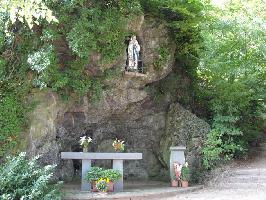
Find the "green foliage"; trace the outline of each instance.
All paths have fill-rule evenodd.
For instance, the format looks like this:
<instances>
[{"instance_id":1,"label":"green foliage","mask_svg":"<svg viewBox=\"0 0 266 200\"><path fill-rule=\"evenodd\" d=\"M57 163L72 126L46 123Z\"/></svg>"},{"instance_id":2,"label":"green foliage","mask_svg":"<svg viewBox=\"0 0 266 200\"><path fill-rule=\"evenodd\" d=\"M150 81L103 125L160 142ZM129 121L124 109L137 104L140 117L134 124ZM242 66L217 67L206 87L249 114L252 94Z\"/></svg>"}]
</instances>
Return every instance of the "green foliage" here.
<instances>
[{"instance_id":1,"label":"green foliage","mask_svg":"<svg viewBox=\"0 0 266 200\"><path fill-rule=\"evenodd\" d=\"M205 156L204 161L206 167L210 168L222 160L227 160L232 158L245 150L246 146L262 132L263 128L263 118L260 113L265 112L264 101L266 92L265 81L265 55L265 36L265 23L263 23L263 16L260 9L266 5L261 0L249 2L235 1L226 5L224 9L212 8L206 11L207 15L212 16L209 21L203 23L202 36L204 39L204 50L201 54L201 62L198 69L198 74L202 81L200 86L209 100L209 104L213 115L211 120L213 129L209 134L203 151Z\"/></svg>"},{"instance_id":2,"label":"green foliage","mask_svg":"<svg viewBox=\"0 0 266 200\"><path fill-rule=\"evenodd\" d=\"M0 200L14 200L18 199L37 200L51 200L49 199L59 200L61 199L60 188L61 183L51 184L51 180L53 175L54 166L49 165L44 167L40 167L37 163L38 157L28 160L26 157L26 153L21 153L16 157L9 157L6 162L6 163L0 166Z\"/></svg>"},{"instance_id":3,"label":"green foliage","mask_svg":"<svg viewBox=\"0 0 266 200\"><path fill-rule=\"evenodd\" d=\"M181 80L179 76L177 81L172 81L168 82L171 84L175 82L174 86L175 90L170 92L172 97L175 95L175 98L181 103L186 106L196 103L194 98L198 83L197 72L197 67L199 63L199 54L201 50L202 46L202 40L200 23L205 20L206 16L204 16L203 10L205 6L203 2L199 0L188 1L178 0L141 0L141 3L145 11L151 15L159 18L165 21L176 47L175 55L176 63L173 69L174 72L183 78L186 77L186 79L182 79ZM162 91L161 86L159 90L156 94L159 99L163 99L163 97L169 92L161 92L164 90L168 90L166 86ZM160 59L162 60L156 63L161 63L164 59ZM164 52L163 55L167 55Z\"/></svg>"},{"instance_id":4,"label":"green foliage","mask_svg":"<svg viewBox=\"0 0 266 200\"><path fill-rule=\"evenodd\" d=\"M0 103L0 142L1 146L0 151L0 157L4 156L5 151L9 150L15 147L17 143L16 140L19 135L20 131L21 133L21 128L24 123L24 120L23 115L24 109L20 102L15 98L17 97L11 94L1 98Z\"/></svg>"},{"instance_id":5,"label":"green foliage","mask_svg":"<svg viewBox=\"0 0 266 200\"><path fill-rule=\"evenodd\" d=\"M93 79L91 90L91 100L94 104L95 103L100 100L103 92L103 85L100 80L95 79L94 81Z\"/></svg>"},{"instance_id":6,"label":"green foliage","mask_svg":"<svg viewBox=\"0 0 266 200\"><path fill-rule=\"evenodd\" d=\"M43 29L42 32L41 40L45 42L48 42L55 41L55 40L60 38L60 34L57 31L50 27L47 27Z\"/></svg>"},{"instance_id":7,"label":"green foliage","mask_svg":"<svg viewBox=\"0 0 266 200\"><path fill-rule=\"evenodd\" d=\"M108 170L104 170L102 176L102 178L109 179L109 180L114 182L120 179L122 176L121 172L118 170L110 169L106 169Z\"/></svg>"},{"instance_id":8,"label":"green foliage","mask_svg":"<svg viewBox=\"0 0 266 200\"><path fill-rule=\"evenodd\" d=\"M89 5L84 1L77 1L76 0L63 2L47 1L47 5L57 14L59 20L64 26L57 27L46 24L43 27L41 39L42 43L37 46L32 52L33 55L47 48L47 42L51 44L53 48L46 52L44 64L41 59L38 60L46 66L41 73L36 70L35 78L33 82L35 86L42 88L47 87L51 88L64 96L69 96L73 91L81 96L89 94L91 102L97 102L101 97L104 86L104 81L109 79L114 78L117 70L105 70L102 76L98 77L88 76L85 71L88 69L88 65L91 61L95 65L112 62L120 56L125 48L124 42L126 34L126 24L129 17L134 14L142 12L138 0L132 1L123 0L123 1L94 1ZM62 47L56 47L56 42L54 43L57 39L62 40L66 40L71 51L73 51L68 53L77 55L73 59L62 64L62 60L58 59L60 53L55 50ZM96 61L92 58L96 55L99 55L99 60Z\"/></svg>"},{"instance_id":9,"label":"green foliage","mask_svg":"<svg viewBox=\"0 0 266 200\"><path fill-rule=\"evenodd\" d=\"M202 11L204 7L202 1L196 0L191 1L175 0L142 0L142 4L146 11L150 12L153 15L158 16L163 19L167 22L177 47L176 56L179 62L183 64L185 69L193 76L195 77L195 70L198 63L198 54L201 47L201 39L199 23L204 20L204 16L202 15Z\"/></svg>"},{"instance_id":10,"label":"green foliage","mask_svg":"<svg viewBox=\"0 0 266 200\"><path fill-rule=\"evenodd\" d=\"M115 8L103 9L99 7L90 9L82 10L81 19L76 22L71 31L67 34L67 38L69 42L70 47L72 51L82 58L87 58L94 52L100 53L104 62L108 62L112 61L120 55L124 49L124 45L123 41L126 36L124 26L125 28L125 17Z\"/></svg>"},{"instance_id":11,"label":"green foliage","mask_svg":"<svg viewBox=\"0 0 266 200\"><path fill-rule=\"evenodd\" d=\"M182 166L180 179L184 181L189 181L190 179L190 170L188 166Z\"/></svg>"},{"instance_id":12,"label":"green foliage","mask_svg":"<svg viewBox=\"0 0 266 200\"><path fill-rule=\"evenodd\" d=\"M99 167L91 167L91 169L87 172L86 179L87 180L91 182L94 181L96 181L103 177L103 173L104 169Z\"/></svg>"},{"instance_id":13,"label":"green foliage","mask_svg":"<svg viewBox=\"0 0 266 200\"><path fill-rule=\"evenodd\" d=\"M158 56L157 61L156 59L154 63L155 69L156 70L162 70L162 68L169 58L169 51L167 47L161 47L157 49Z\"/></svg>"},{"instance_id":14,"label":"green foliage","mask_svg":"<svg viewBox=\"0 0 266 200\"><path fill-rule=\"evenodd\" d=\"M93 103L99 101L108 81L118 75L120 71L115 69L105 70L105 63L114 64L116 59L122 56L125 47L124 40L128 34L127 23L133 16L142 13L142 9L149 15L157 17L164 21L169 29L174 43L177 48L175 56L177 64L173 70L176 75L170 76L161 83L156 83L152 90L154 99L160 103L168 97L175 98L184 105L191 105L196 92L202 104L206 105L210 111L208 117L212 126L212 131L208 134L204 150L204 163L206 167L210 168L220 161L230 159L244 151L249 142L259 135L265 125L265 56L265 19L264 12L265 2L261 0L246 2L238 0L231 2L222 9L210 6L207 1L193 0L114 0L94 1L76 0L60 1L46 0L44 5L50 7L44 11L40 6L45 1L39 1L37 5L22 6L27 3L14 0L3 3L5 11L0 11L0 93L0 157L7 150L13 148L24 124L27 111L26 97L32 87L49 88L65 96L70 96L74 92L80 96L88 95ZM166 47L159 47L158 50L159 58L154 64L159 71L163 63L168 59L169 51ZM92 66L101 66L96 77L87 74L88 68ZM10 10L10 5L18 5L22 8L17 16L12 14L15 10ZM46 21L56 20L51 16L51 10L58 18L60 23L54 26ZM34 26L30 32L22 23L25 19L31 28L34 23L40 23L40 26ZM27 13L23 12L34 7L38 8ZM42 16L36 16L36 12L46 14ZM12 23L4 23L11 19ZM6 36L5 30L10 31ZM40 20L44 16L45 20Z\"/></svg>"},{"instance_id":15,"label":"green foliage","mask_svg":"<svg viewBox=\"0 0 266 200\"><path fill-rule=\"evenodd\" d=\"M20 134L25 126L27 111L30 109L31 105L26 106L26 100L25 96L28 94L31 83L27 75L28 67L26 63L27 57L20 53L22 48L17 42L20 38L15 35L11 36L4 36L2 47L0 47L0 111L0 158L6 153L14 153L20 137Z\"/></svg>"},{"instance_id":16,"label":"green foliage","mask_svg":"<svg viewBox=\"0 0 266 200\"><path fill-rule=\"evenodd\" d=\"M102 78L104 79L102 80L109 80L119 77L121 77L122 73L121 69L117 67L116 68L112 68L105 70Z\"/></svg>"},{"instance_id":17,"label":"green foliage","mask_svg":"<svg viewBox=\"0 0 266 200\"><path fill-rule=\"evenodd\" d=\"M3 81L5 76L5 71L6 73L5 69L6 71L6 66L7 62L2 58L0 58L0 81Z\"/></svg>"},{"instance_id":18,"label":"green foliage","mask_svg":"<svg viewBox=\"0 0 266 200\"><path fill-rule=\"evenodd\" d=\"M120 171L111 169L105 169L98 167L91 167L91 169L87 172L86 179L87 180L91 182L96 181L102 179L109 179L110 181L114 181L114 182L118 180L122 177L122 173L121 175Z\"/></svg>"},{"instance_id":19,"label":"green foliage","mask_svg":"<svg viewBox=\"0 0 266 200\"><path fill-rule=\"evenodd\" d=\"M0 12L2 12L7 13L9 17L9 21L14 24L17 20L23 23L24 23L24 20L30 28L32 28L34 24L39 24L40 19L46 19L49 23L53 21L57 23L57 19L53 16L52 12L45 4L45 3L39 0L24 1L16 0L11 0L7 1L3 0L0 0L1 7L0 8Z\"/></svg>"}]
</instances>

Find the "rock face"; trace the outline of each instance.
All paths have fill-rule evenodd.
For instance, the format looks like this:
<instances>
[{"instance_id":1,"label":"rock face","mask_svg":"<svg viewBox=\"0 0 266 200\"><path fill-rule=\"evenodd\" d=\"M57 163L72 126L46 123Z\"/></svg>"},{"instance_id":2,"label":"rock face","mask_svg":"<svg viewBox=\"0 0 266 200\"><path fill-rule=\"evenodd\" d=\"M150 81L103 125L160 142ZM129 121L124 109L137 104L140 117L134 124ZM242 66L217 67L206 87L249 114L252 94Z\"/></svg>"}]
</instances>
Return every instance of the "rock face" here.
<instances>
[{"instance_id":1,"label":"rock face","mask_svg":"<svg viewBox=\"0 0 266 200\"><path fill-rule=\"evenodd\" d=\"M66 104L60 101L57 95L49 91L45 95L42 91L41 96L35 95L42 100L33 113L32 123L28 137L29 141L28 149L31 154L42 154L43 156L41 160L43 164L58 164L58 169L56 176L61 179L70 180L73 176L75 171L80 170L80 161L60 160L60 151L81 151L78 142L80 136L86 135L93 138L93 143L91 144L90 151L99 152L112 152L112 141L116 138L122 139L126 141L126 148L127 152L143 152L143 160L139 161L129 161L125 162L125 169L124 173L127 178L159 178L168 177L169 147L173 145L185 145L189 149L186 153L187 159L194 169L198 169L201 165L200 152L204 137L209 130L208 124L180 106L178 103L170 105L171 108L154 106L153 102L148 98L127 107L115 113L111 110L105 113L113 113L108 115L102 112L103 107L98 105L98 111L89 108L88 103L85 97L80 104L75 106L73 102ZM93 164L110 167L110 162L99 162ZM79 108L79 110L71 110L72 107Z\"/></svg>"},{"instance_id":2,"label":"rock face","mask_svg":"<svg viewBox=\"0 0 266 200\"><path fill-rule=\"evenodd\" d=\"M90 151L99 152L107 152L114 151L111 146L112 142L115 138L125 140L126 148L127 152L143 152L143 160L137 161L126 161L124 173L126 178L138 178L142 179L153 178L168 177L168 169L169 147L173 145L185 145L188 147L187 156L188 161L194 168L198 168L201 164L200 151L204 137L209 130L208 124L200 119L177 103L167 102L160 105L154 103L150 95L145 89L146 85L164 78L171 72L174 64L174 57L175 47L172 43L164 24L156 20L142 18L138 19L141 23L133 22L129 25L128 29L134 29L139 39L142 46L144 64L147 68L147 77L119 77L106 83L113 89L104 91L102 98L99 102L92 104L87 96L77 100L72 99L66 102L62 101L58 95L50 90L33 92L31 100L39 102L32 114L31 119L30 128L26 135L27 141L27 150L31 155L42 154L41 162L44 164L57 164L56 178L67 180L71 180L76 173L80 173L81 161L60 160L60 152L65 151L81 151L78 141L81 136L86 135L91 137L93 141L90 147ZM155 64L157 59L160 58L160 51L157 49L162 47L167 47L169 52L164 62L160 63L160 70L156 69ZM110 166L110 162L99 162L92 164L99 165Z\"/></svg>"},{"instance_id":3,"label":"rock face","mask_svg":"<svg viewBox=\"0 0 266 200\"><path fill-rule=\"evenodd\" d=\"M195 177L201 169L202 167L201 159L199 159L201 156L201 151L206 134L210 131L210 127L208 123L198 118L198 117L182 107L180 104L176 103L171 105L167 113L166 127L165 132L165 136L166 140L161 140L160 144L160 148L162 152L164 162L167 163L169 159L169 146L171 145L176 146L180 145L181 146L186 146L187 150L185 153L186 160L191 166L192 175L195 175L192 177L196 182L199 178Z\"/></svg>"}]
</instances>

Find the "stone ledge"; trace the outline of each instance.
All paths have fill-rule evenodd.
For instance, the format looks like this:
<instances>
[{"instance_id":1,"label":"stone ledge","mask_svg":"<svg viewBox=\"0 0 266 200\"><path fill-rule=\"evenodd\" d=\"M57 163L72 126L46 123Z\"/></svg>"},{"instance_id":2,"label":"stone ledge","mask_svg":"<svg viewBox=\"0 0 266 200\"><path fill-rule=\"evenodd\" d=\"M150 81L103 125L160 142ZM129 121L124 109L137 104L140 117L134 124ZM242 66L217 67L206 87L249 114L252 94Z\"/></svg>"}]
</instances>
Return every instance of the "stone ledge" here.
<instances>
[{"instance_id":1,"label":"stone ledge","mask_svg":"<svg viewBox=\"0 0 266 200\"><path fill-rule=\"evenodd\" d=\"M184 146L174 146L169 148L171 149L169 150L174 151L185 151L186 149L186 147Z\"/></svg>"},{"instance_id":2,"label":"stone ledge","mask_svg":"<svg viewBox=\"0 0 266 200\"><path fill-rule=\"evenodd\" d=\"M113 193L105 195L97 194L98 193L84 192L80 192L76 194L69 194L67 195L62 199L67 200L144 200L161 199L169 197L173 197L177 195L192 192L203 189L205 187L202 185L197 185L199 186L194 186L186 188L161 187L160 188L156 187L152 189L151 188L147 189L132 189L124 192L118 193Z\"/></svg>"},{"instance_id":3,"label":"stone ledge","mask_svg":"<svg viewBox=\"0 0 266 200\"><path fill-rule=\"evenodd\" d=\"M114 160L135 160L142 159L142 153L104 153L86 152L61 152L61 158L64 159L80 159L101 160L105 159Z\"/></svg>"},{"instance_id":4,"label":"stone ledge","mask_svg":"<svg viewBox=\"0 0 266 200\"><path fill-rule=\"evenodd\" d=\"M125 71L124 74L125 76L130 77L147 77L147 74L137 72L133 72Z\"/></svg>"}]
</instances>

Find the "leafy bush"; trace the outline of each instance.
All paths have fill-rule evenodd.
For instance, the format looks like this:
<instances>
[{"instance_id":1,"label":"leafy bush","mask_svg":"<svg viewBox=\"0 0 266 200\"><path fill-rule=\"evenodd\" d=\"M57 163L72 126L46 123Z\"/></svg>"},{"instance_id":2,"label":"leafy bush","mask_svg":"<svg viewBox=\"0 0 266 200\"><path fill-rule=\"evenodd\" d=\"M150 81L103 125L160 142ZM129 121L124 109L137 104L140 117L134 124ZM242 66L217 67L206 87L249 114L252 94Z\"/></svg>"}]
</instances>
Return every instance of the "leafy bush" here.
<instances>
[{"instance_id":1,"label":"leafy bush","mask_svg":"<svg viewBox=\"0 0 266 200\"><path fill-rule=\"evenodd\" d=\"M121 172L118 170L110 169L106 169L108 170L104 170L103 173L103 178L109 179L109 180L114 182L120 179L122 176Z\"/></svg>"},{"instance_id":2,"label":"leafy bush","mask_svg":"<svg viewBox=\"0 0 266 200\"><path fill-rule=\"evenodd\" d=\"M86 180L90 181L90 182L99 180L99 179L103 177L103 173L104 169L99 167L91 167L91 168L87 173Z\"/></svg>"},{"instance_id":3,"label":"leafy bush","mask_svg":"<svg viewBox=\"0 0 266 200\"><path fill-rule=\"evenodd\" d=\"M183 166L181 170L181 174L180 179L184 181L189 181L190 179L190 170L188 166Z\"/></svg>"},{"instance_id":4,"label":"leafy bush","mask_svg":"<svg viewBox=\"0 0 266 200\"><path fill-rule=\"evenodd\" d=\"M265 3L259 0L250 2L236 1L229 3L222 9L212 7L208 10L205 10L206 15L210 16L210 21L207 20L202 26L202 36L204 40L204 49L201 53L201 62L198 68L198 74L201 79L201 91L204 91L210 109L212 113L211 120L213 130L209 134L203 151L204 155L204 163L207 168L210 168L222 161L231 159L243 153L248 146L264 129L264 119L261 113L265 112L265 106L264 101L266 92L265 87L265 81L266 77L265 68L265 63L261 62L266 59L262 52L265 47L265 39L263 36L265 29L262 23L263 19L261 9Z\"/></svg>"},{"instance_id":5,"label":"leafy bush","mask_svg":"<svg viewBox=\"0 0 266 200\"><path fill-rule=\"evenodd\" d=\"M21 128L24 123L24 119L23 114L25 110L21 104L22 103L18 101L14 95L10 94L2 98L0 102L0 156L1 157L4 155L7 150L10 150L16 146L17 142L17 138L21 130Z\"/></svg>"},{"instance_id":6,"label":"leafy bush","mask_svg":"<svg viewBox=\"0 0 266 200\"><path fill-rule=\"evenodd\" d=\"M91 167L91 168L87 173L86 179L91 182L96 181L102 179L107 179L111 181L115 181L119 180L122 176L123 175L119 172L121 171L110 169L105 169L98 167Z\"/></svg>"},{"instance_id":7,"label":"leafy bush","mask_svg":"<svg viewBox=\"0 0 266 200\"><path fill-rule=\"evenodd\" d=\"M38 157L28 160L26 157L26 153L21 153L16 157L9 157L6 163L0 166L0 200L15 200L19 199L34 200L61 200L60 187L61 183L53 184L50 183L51 179L53 175L54 166L49 165L44 167L40 167L37 163Z\"/></svg>"},{"instance_id":8,"label":"leafy bush","mask_svg":"<svg viewBox=\"0 0 266 200\"><path fill-rule=\"evenodd\" d=\"M104 9L99 7L94 8L85 10L82 10L82 18L76 22L74 26L67 36L71 50L75 53L80 57L85 59L89 57L92 52L99 52L105 62L111 61L121 54L124 48L124 39L126 35L124 27L125 27L125 19L121 13L115 8Z\"/></svg>"}]
</instances>

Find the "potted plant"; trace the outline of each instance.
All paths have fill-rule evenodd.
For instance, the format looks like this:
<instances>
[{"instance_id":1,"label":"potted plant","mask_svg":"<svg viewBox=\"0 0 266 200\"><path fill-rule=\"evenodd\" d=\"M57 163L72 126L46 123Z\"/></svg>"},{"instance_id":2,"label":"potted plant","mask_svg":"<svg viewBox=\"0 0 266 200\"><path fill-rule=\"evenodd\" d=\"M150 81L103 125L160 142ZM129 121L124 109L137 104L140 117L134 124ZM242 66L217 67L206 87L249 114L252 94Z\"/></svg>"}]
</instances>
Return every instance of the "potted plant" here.
<instances>
[{"instance_id":1,"label":"potted plant","mask_svg":"<svg viewBox=\"0 0 266 200\"><path fill-rule=\"evenodd\" d=\"M82 136L84 137L80 137L80 141L79 141L81 146L83 147L83 152L88 152L89 143L91 143L92 139L90 137L86 138L86 136Z\"/></svg>"},{"instance_id":2,"label":"potted plant","mask_svg":"<svg viewBox=\"0 0 266 200\"><path fill-rule=\"evenodd\" d=\"M171 186L173 187L177 187L178 186L178 182L174 173L171 178Z\"/></svg>"},{"instance_id":3,"label":"potted plant","mask_svg":"<svg viewBox=\"0 0 266 200\"><path fill-rule=\"evenodd\" d=\"M108 185L108 190L109 192L113 192L114 190L114 182L118 181L122 176L121 172L118 170L110 169L106 169L108 170L104 170L103 175L104 178L109 180Z\"/></svg>"},{"instance_id":4,"label":"potted plant","mask_svg":"<svg viewBox=\"0 0 266 200\"><path fill-rule=\"evenodd\" d=\"M108 179L100 178L100 179L96 181L96 186L97 190L103 193L107 193L108 189L108 185L109 181Z\"/></svg>"},{"instance_id":5,"label":"potted plant","mask_svg":"<svg viewBox=\"0 0 266 200\"><path fill-rule=\"evenodd\" d=\"M96 185L96 181L100 180L103 176L104 169L103 169L99 167L91 167L91 169L87 172L86 181L87 179L90 183L91 181L92 191L95 192L97 191Z\"/></svg>"},{"instance_id":6,"label":"potted plant","mask_svg":"<svg viewBox=\"0 0 266 200\"><path fill-rule=\"evenodd\" d=\"M181 175L180 180L181 178L182 187L188 187L188 183L190 176L190 170L188 166L188 165L187 161L182 168L181 171Z\"/></svg>"},{"instance_id":7,"label":"potted plant","mask_svg":"<svg viewBox=\"0 0 266 200\"><path fill-rule=\"evenodd\" d=\"M117 139L113 142L112 146L114 147L115 151L119 152L120 151L124 151L125 148L124 141L121 141Z\"/></svg>"}]
</instances>

